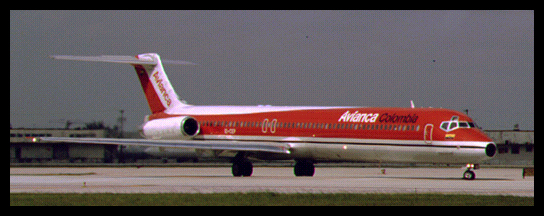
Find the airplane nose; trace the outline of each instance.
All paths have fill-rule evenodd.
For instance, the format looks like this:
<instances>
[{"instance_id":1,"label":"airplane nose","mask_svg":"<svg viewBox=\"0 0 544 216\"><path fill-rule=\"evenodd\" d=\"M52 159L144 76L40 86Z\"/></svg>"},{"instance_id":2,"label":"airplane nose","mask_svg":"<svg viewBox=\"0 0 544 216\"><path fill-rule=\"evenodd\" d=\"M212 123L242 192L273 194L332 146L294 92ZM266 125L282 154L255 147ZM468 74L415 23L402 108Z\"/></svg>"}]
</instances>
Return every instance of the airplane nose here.
<instances>
[{"instance_id":1,"label":"airplane nose","mask_svg":"<svg viewBox=\"0 0 544 216\"><path fill-rule=\"evenodd\" d=\"M487 156L489 157L493 157L495 155L497 148L495 144L493 143L489 143L486 147L485 151Z\"/></svg>"}]
</instances>

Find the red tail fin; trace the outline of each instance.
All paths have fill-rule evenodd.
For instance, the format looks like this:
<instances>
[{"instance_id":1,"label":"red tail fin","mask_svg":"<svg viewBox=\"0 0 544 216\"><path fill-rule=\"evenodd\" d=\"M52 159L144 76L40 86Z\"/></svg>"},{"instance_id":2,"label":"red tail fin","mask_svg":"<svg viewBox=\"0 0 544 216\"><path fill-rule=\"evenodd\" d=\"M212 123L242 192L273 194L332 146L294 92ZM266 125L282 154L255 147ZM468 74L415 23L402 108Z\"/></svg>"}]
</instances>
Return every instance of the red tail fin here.
<instances>
[{"instance_id":1,"label":"red tail fin","mask_svg":"<svg viewBox=\"0 0 544 216\"><path fill-rule=\"evenodd\" d=\"M159 55L154 53L149 53L136 56L139 59L148 59L157 64L133 64L138 76L145 95L152 113L162 112L173 107L184 106L184 104L178 98L163 68Z\"/></svg>"}]
</instances>

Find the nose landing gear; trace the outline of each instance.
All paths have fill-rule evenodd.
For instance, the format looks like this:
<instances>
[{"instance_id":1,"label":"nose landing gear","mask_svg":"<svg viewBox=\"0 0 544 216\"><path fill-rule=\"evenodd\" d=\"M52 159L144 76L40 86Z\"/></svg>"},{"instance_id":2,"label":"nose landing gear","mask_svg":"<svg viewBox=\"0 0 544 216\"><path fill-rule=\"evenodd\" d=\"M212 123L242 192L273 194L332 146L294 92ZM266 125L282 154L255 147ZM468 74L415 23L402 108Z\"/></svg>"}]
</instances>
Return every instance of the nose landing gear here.
<instances>
[{"instance_id":1,"label":"nose landing gear","mask_svg":"<svg viewBox=\"0 0 544 216\"><path fill-rule=\"evenodd\" d=\"M474 169L475 170L480 168L479 165L480 164L467 164L466 166L467 170L463 173L463 179L470 180L474 180L476 175L475 174L472 170Z\"/></svg>"}]
</instances>

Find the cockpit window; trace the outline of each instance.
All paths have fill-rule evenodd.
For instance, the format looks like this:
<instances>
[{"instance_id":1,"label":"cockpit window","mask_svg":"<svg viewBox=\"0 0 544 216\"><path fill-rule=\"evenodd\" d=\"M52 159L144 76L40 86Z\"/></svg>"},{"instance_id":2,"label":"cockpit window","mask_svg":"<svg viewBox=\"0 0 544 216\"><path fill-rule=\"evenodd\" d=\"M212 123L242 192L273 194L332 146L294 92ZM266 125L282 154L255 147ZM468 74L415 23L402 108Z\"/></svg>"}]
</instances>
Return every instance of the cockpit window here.
<instances>
[{"instance_id":1,"label":"cockpit window","mask_svg":"<svg viewBox=\"0 0 544 216\"><path fill-rule=\"evenodd\" d=\"M455 130L459 128L477 128L477 125L473 122L459 121L457 116L453 116L450 121L444 121L440 124L440 128L445 131L448 132Z\"/></svg>"},{"instance_id":2,"label":"cockpit window","mask_svg":"<svg viewBox=\"0 0 544 216\"><path fill-rule=\"evenodd\" d=\"M458 122L452 121L449 126L449 130L454 130L458 128Z\"/></svg>"},{"instance_id":3,"label":"cockpit window","mask_svg":"<svg viewBox=\"0 0 544 216\"><path fill-rule=\"evenodd\" d=\"M440 128L445 131L447 132L451 130L449 130L449 124L452 122L448 121L444 121L443 123L442 121Z\"/></svg>"}]
</instances>

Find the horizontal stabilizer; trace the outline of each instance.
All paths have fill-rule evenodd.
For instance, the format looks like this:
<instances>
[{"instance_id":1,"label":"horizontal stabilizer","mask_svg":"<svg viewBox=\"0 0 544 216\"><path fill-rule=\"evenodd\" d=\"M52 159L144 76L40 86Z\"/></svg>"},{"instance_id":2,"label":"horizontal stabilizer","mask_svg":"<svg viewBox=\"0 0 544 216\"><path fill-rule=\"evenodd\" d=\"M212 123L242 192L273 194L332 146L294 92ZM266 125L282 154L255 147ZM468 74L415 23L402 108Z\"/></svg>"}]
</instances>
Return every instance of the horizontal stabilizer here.
<instances>
[{"instance_id":1,"label":"horizontal stabilizer","mask_svg":"<svg viewBox=\"0 0 544 216\"><path fill-rule=\"evenodd\" d=\"M52 55L51 58L58 60L66 60L87 61L100 62L121 63L134 64L155 65L159 63L154 59L150 58L144 58L140 59L133 56L115 56L111 55L93 56L81 56L61 55Z\"/></svg>"},{"instance_id":2,"label":"horizontal stabilizer","mask_svg":"<svg viewBox=\"0 0 544 216\"><path fill-rule=\"evenodd\" d=\"M134 56L107 55L97 56L82 56L60 55L52 55L51 58L58 60L63 60L86 61L98 62L121 63L131 64L148 65L156 65L159 63L157 59L145 56L138 58ZM177 65L199 65L194 63L186 61L176 60L162 60L162 63L166 64Z\"/></svg>"}]
</instances>

